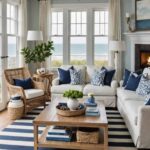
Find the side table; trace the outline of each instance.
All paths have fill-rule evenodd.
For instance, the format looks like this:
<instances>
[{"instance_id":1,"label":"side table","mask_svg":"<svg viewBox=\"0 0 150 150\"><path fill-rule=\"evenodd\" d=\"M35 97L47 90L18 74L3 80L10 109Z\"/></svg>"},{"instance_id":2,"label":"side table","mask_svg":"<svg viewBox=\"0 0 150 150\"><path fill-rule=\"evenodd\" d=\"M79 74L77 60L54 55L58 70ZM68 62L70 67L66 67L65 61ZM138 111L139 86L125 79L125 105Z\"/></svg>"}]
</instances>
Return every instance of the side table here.
<instances>
[{"instance_id":1,"label":"side table","mask_svg":"<svg viewBox=\"0 0 150 150\"><path fill-rule=\"evenodd\" d=\"M40 81L44 82L45 86L45 89L46 91L45 90L47 97L48 102L51 98L51 91L50 87L52 86L53 75L55 74L51 73L47 73L45 74L34 74L33 76L34 80L39 81Z\"/></svg>"}]
</instances>

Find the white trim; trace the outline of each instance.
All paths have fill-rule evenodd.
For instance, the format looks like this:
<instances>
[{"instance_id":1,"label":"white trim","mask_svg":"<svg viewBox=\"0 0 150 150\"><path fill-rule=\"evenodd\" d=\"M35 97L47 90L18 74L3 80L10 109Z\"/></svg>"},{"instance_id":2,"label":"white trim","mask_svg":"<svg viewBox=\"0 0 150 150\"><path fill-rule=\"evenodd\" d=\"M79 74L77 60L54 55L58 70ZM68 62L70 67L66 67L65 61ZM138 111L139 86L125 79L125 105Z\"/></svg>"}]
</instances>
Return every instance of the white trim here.
<instances>
[{"instance_id":1,"label":"white trim","mask_svg":"<svg viewBox=\"0 0 150 150\"><path fill-rule=\"evenodd\" d=\"M19 0L7 0L7 3L15 5L20 5L21 3L21 1Z\"/></svg>"},{"instance_id":2,"label":"white trim","mask_svg":"<svg viewBox=\"0 0 150 150\"><path fill-rule=\"evenodd\" d=\"M52 8L66 8L71 10L72 9L78 9L76 8L81 9L85 8L83 9L87 8L86 9L92 8L99 9L104 9L108 10L108 3L87 3L73 4L68 4L64 3L66 4L52 4Z\"/></svg>"}]
</instances>

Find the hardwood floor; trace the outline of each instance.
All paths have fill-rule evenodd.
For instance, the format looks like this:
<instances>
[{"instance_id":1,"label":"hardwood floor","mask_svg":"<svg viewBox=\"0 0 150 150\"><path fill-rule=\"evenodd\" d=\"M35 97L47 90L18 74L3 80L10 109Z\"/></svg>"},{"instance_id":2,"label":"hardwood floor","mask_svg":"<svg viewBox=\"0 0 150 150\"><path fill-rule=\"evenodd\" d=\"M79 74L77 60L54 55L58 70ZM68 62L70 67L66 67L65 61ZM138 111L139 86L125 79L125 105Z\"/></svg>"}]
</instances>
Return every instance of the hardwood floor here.
<instances>
[{"instance_id":1,"label":"hardwood floor","mask_svg":"<svg viewBox=\"0 0 150 150\"><path fill-rule=\"evenodd\" d=\"M5 111L0 112L0 130L3 130L5 127L13 122L14 121L10 119L8 115L8 111L7 110L3 110Z\"/></svg>"}]
</instances>

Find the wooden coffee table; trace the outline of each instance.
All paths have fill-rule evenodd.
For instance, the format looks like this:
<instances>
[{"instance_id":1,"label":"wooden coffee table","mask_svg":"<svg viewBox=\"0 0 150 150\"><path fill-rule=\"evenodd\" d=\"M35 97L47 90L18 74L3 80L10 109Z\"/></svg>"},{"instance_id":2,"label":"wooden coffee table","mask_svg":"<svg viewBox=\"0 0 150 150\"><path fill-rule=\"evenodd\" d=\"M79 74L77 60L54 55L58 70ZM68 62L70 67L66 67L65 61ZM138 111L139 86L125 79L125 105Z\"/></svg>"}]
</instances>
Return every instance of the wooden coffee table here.
<instances>
[{"instance_id":1,"label":"wooden coffee table","mask_svg":"<svg viewBox=\"0 0 150 150\"><path fill-rule=\"evenodd\" d=\"M102 102L97 101L99 109L100 109L100 117L89 117L82 115L84 116L72 117L63 117L59 115L56 114L56 110L55 108L59 101L57 100L55 100L51 102L50 105L45 108L36 118L33 122L34 128L34 150L36 150L40 147L58 148L67 149L88 149L90 150L94 148L96 150L107 150L108 148L108 124L104 103ZM100 138L100 143L98 144L90 144L74 142L68 142L52 141L48 141L46 140L46 136L48 132L49 126L51 126L52 125L60 126L81 127L100 128ZM38 127L42 125L45 125L46 127L41 136L38 136Z\"/></svg>"}]
</instances>

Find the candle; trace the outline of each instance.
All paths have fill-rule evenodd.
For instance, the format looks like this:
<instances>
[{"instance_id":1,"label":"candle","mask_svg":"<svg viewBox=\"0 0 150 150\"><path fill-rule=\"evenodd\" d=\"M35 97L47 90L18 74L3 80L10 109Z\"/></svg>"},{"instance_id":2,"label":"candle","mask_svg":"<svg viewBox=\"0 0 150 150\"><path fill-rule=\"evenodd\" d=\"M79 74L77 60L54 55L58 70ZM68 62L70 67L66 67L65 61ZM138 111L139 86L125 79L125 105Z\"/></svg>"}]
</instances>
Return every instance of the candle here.
<instances>
[{"instance_id":1,"label":"candle","mask_svg":"<svg viewBox=\"0 0 150 150\"><path fill-rule=\"evenodd\" d=\"M130 14L128 13L126 13L126 18L129 18L130 16Z\"/></svg>"}]
</instances>

